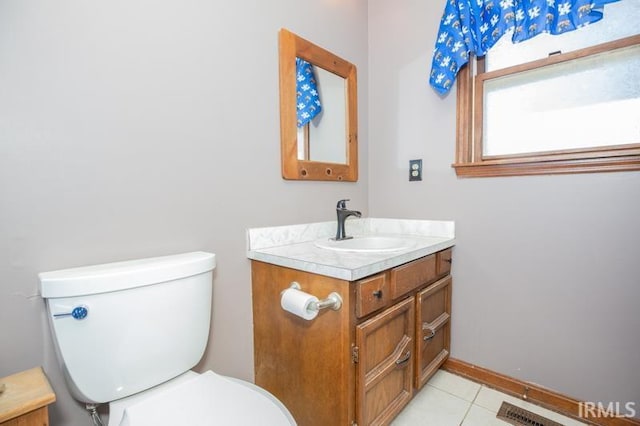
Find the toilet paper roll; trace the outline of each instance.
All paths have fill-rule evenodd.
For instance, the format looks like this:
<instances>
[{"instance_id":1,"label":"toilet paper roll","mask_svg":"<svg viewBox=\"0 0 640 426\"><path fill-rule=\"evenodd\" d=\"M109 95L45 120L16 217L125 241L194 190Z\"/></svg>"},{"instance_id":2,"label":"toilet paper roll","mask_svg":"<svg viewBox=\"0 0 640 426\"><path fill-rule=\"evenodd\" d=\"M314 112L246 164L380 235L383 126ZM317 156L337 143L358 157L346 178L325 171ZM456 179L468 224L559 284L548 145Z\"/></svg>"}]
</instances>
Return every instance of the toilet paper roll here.
<instances>
[{"instance_id":1,"label":"toilet paper roll","mask_svg":"<svg viewBox=\"0 0 640 426\"><path fill-rule=\"evenodd\" d=\"M306 320L312 320L318 315L318 311L311 309L311 304L314 302L318 302L318 298L309 294L293 288L289 288L282 293L281 298L281 307L285 310L298 316Z\"/></svg>"}]
</instances>

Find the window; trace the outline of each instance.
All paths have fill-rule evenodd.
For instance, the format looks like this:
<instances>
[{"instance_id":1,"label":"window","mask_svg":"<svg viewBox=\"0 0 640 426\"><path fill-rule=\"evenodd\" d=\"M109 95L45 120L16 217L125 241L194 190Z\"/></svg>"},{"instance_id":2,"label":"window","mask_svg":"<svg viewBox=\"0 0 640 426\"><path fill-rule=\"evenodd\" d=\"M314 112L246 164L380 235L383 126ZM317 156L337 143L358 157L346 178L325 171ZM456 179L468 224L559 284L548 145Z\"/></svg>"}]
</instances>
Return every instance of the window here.
<instances>
[{"instance_id":1,"label":"window","mask_svg":"<svg viewBox=\"0 0 640 426\"><path fill-rule=\"evenodd\" d=\"M485 57L470 61L458 74L457 147L455 169L459 176L493 176L640 170L640 39L637 23L640 18L640 2L621 2L607 5L605 21L558 36L544 34L519 44L511 44L509 35L505 35Z\"/></svg>"}]
</instances>

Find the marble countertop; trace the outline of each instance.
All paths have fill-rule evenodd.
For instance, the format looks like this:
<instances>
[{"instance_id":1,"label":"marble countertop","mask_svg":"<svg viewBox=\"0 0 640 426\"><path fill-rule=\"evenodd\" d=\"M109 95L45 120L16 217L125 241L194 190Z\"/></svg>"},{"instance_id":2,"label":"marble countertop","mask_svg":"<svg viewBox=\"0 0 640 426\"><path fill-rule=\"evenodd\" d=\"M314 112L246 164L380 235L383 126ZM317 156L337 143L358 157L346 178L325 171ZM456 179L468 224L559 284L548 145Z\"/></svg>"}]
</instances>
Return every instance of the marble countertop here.
<instances>
[{"instance_id":1,"label":"marble countertop","mask_svg":"<svg viewBox=\"0 0 640 426\"><path fill-rule=\"evenodd\" d=\"M349 218L346 222L347 236L366 236L370 235L401 237L409 240L413 243L411 248L390 252L350 252L336 251L317 247L314 242L321 239L327 239L335 236L336 228L335 221L308 224L262 228L254 228L247 230L247 257L254 260L345 280L353 281L408 262L444 249L451 247L455 244L455 227L453 221L439 221L365 218L361 219Z\"/></svg>"}]
</instances>

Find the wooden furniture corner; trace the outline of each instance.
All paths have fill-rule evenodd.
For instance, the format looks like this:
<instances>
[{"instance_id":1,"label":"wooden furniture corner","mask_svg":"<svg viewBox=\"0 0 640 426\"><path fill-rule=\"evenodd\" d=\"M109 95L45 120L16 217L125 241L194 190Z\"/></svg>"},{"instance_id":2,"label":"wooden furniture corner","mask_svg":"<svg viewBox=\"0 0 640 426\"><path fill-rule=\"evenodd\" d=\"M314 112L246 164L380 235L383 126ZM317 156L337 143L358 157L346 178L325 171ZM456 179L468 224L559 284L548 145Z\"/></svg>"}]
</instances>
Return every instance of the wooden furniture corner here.
<instances>
[{"instance_id":1,"label":"wooden furniture corner","mask_svg":"<svg viewBox=\"0 0 640 426\"><path fill-rule=\"evenodd\" d=\"M1 426L49 426L48 411L48 405L56 401L56 397L42 368L36 367L0 379L0 422Z\"/></svg>"}]
</instances>

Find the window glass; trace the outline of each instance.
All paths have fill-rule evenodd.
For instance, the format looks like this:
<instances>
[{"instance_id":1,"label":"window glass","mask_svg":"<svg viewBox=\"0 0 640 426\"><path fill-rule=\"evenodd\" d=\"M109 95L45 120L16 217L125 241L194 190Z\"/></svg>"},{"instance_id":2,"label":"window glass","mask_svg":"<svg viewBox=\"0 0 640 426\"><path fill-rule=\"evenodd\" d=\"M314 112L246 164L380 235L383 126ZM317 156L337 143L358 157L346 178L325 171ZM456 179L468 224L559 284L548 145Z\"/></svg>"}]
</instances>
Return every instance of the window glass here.
<instances>
[{"instance_id":1,"label":"window glass","mask_svg":"<svg viewBox=\"0 0 640 426\"><path fill-rule=\"evenodd\" d=\"M484 82L483 156L492 156L638 143L640 135L640 45L631 47L488 80Z\"/></svg>"}]
</instances>

